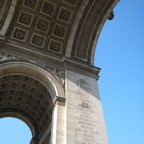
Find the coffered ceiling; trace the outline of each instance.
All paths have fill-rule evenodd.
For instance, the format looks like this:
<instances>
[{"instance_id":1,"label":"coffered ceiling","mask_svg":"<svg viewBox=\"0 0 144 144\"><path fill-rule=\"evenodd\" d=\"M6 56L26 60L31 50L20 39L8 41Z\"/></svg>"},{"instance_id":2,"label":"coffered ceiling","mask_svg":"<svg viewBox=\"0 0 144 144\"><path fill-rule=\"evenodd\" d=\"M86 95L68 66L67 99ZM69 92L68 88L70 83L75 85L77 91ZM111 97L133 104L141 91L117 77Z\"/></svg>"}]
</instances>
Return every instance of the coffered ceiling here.
<instances>
[{"instance_id":1,"label":"coffered ceiling","mask_svg":"<svg viewBox=\"0 0 144 144\"><path fill-rule=\"evenodd\" d=\"M117 0L4 0L0 0L0 21L1 37L4 37L6 46L11 44L15 45L15 51L20 51L18 52L24 53L29 50L31 55L33 52L37 52L39 55L43 54L46 56L50 56L55 57L62 60L65 57L69 58L73 60L88 64L93 64L94 51L100 31L106 19L110 18L112 10L114 6L117 2ZM11 19L9 18L11 13ZM4 31L5 29L5 33L1 33Z\"/></svg>"},{"instance_id":2,"label":"coffered ceiling","mask_svg":"<svg viewBox=\"0 0 144 144\"><path fill-rule=\"evenodd\" d=\"M23 115L29 119L35 127L35 132L38 134L44 130L48 125L51 121L51 114L52 98L49 92L46 87L37 80L26 75L12 74L14 75L7 75L0 78L0 112L12 112L19 113Z\"/></svg>"}]
</instances>

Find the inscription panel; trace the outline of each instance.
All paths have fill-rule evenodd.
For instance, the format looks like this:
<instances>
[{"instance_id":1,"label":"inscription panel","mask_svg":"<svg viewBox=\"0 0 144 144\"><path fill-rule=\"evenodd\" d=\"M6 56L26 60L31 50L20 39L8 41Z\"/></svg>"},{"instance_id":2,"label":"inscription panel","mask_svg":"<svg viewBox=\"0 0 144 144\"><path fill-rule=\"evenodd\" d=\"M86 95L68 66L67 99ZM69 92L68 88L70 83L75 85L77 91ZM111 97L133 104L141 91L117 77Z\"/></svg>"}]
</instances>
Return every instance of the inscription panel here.
<instances>
[{"instance_id":1,"label":"inscription panel","mask_svg":"<svg viewBox=\"0 0 144 144\"><path fill-rule=\"evenodd\" d=\"M105 127L101 104L95 79L89 78L85 76L77 74L73 72L67 71L67 79L66 83L67 87L66 91L67 99L67 134L68 132L67 139L67 143L72 144L107 144L107 137ZM94 88L95 85L95 90Z\"/></svg>"}]
</instances>

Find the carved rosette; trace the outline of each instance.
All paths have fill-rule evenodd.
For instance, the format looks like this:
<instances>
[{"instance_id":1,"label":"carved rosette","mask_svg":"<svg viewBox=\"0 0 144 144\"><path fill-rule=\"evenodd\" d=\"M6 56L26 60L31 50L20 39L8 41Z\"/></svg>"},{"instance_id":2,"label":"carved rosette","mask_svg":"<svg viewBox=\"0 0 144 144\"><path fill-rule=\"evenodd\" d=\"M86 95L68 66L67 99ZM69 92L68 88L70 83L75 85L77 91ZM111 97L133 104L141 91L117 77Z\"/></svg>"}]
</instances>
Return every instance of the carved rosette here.
<instances>
[{"instance_id":1,"label":"carved rosette","mask_svg":"<svg viewBox=\"0 0 144 144\"><path fill-rule=\"evenodd\" d=\"M24 0L24 6L29 8L32 9L36 9L38 1L39 0Z\"/></svg>"},{"instance_id":2,"label":"carved rosette","mask_svg":"<svg viewBox=\"0 0 144 144\"><path fill-rule=\"evenodd\" d=\"M30 41L31 44L41 48L44 48L45 43L46 39L46 37L40 35L34 34L33 34L31 38L31 43Z\"/></svg>"},{"instance_id":3,"label":"carved rosette","mask_svg":"<svg viewBox=\"0 0 144 144\"><path fill-rule=\"evenodd\" d=\"M22 11L20 11L20 15L18 21L18 23L29 27L31 26L34 16L32 14Z\"/></svg>"},{"instance_id":4,"label":"carved rosette","mask_svg":"<svg viewBox=\"0 0 144 144\"><path fill-rule=\"evenodd\" d=\"M53 16L57 5L51 2L44 1L41 9L41 13L42 13L46 15Z\"/></svg>"},{"instance_id":5,"label":"carved rosette","mask_svg":"<svg viewBox=\"0 0 144 144\"><path fill-rule=\"evenodd\" d=\"M54 28L53 33L52 35L58 37L62 39L64 39L66 34L66 27L65 27L61 25L55 24Z\"/></svg>"},{"instance_id":6,"label":"carved rosette","mask_svg":"<svg viewBox=\"0 0 144 144\"><path fill-rule=\"evenodd\" d=\"M28 32L27 30L20 28L15 27L12 35L12 38L15 39L25 42L27 38Z\"/></svg>"},{"instance_id":7,"label":"carved rosette","mask_svg":"<svg viewBox=\"0 0 144 144\"><path fill-rule=\"evenodd\" d=\"M40 18L38 18L35 28L37 30L42 31L47 33L49 29L50 25L51 22L47 20Z\"/></svg>"},{"instance_id":8,"label":"carved rosette","mask_svg":"<svg viewBox=\"0 0 144 144\"><path fill-rule=\"evenodd\" d=\"M58 19L63 21L64 22L69 23L71 19L72 15L72 11L69 10L65 8L61 7L60 12L58 18Z\"/></svg>"},{"instance_id":9,"label":"carved rosette","mask_svg":"<svg viewBox=\"0 0 144 144\"><path fill-rule=\"evenodd\" d=\"M62 53L63 43L61 43L57 41L51 39L48 47L48 50L57 52L57 53L61 54Z\"/></svg>"}]
</instances>

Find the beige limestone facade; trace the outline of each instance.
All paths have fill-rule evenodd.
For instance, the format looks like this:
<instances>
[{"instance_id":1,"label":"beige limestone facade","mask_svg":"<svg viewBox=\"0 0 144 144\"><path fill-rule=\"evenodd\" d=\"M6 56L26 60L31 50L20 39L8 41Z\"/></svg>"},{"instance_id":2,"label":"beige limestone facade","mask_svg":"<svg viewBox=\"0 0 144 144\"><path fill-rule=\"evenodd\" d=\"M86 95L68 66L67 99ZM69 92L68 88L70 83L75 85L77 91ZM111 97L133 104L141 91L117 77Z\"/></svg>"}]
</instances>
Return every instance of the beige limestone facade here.
<instances>
[{"instance_id":1,"label":"beige limestone facade","mask_svg":"<svg viewBox=\"0 0 144 144\"><path fill-rule=\"evenodd\" d=\"M105 122L97 83L99 76L100 68L94 66L94 55L96 46L100 32L104 24L107 19L111 20L114 16L113 11L114 6L117 4L118 0L0 0L0 118L7 117L15 117L24 121L30 128L33 136L29 144L108 144L108 140L106 132Z\"/></svg>"}]
</instances>

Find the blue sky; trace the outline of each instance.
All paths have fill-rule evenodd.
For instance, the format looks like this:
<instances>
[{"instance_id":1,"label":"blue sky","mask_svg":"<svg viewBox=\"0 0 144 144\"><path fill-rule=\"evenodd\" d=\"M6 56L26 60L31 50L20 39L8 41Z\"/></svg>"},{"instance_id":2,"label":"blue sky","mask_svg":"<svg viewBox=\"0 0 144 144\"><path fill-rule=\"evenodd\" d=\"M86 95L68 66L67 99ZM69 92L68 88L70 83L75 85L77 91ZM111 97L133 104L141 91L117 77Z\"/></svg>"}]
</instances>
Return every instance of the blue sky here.
<instances>
[{"instance_id":1,"label":"blue sky","mask_svg":"<svg viewBox=\"0 0 144 144\"><path fill-rule=\"evenodd\" d=\"M1 118L0 121L0 144L29 144L32 137L31 131L30 130L28 126L22 121L18 119L14 118Z\"/></svg>"},{"instance_id":2,"label":"blue sky","mask_svg":"<svg viewBox=\"0 0 144 144\"><path fill-rule=\"evenodd\" d=\"M112 21L107 21L104 26L97 45L95 59L95 65L102 68L99 81L98 81L100 92L103 108L107 129L108 136L109 140L109 144L144 144L144 0L131 0L133 1L125 0L121 0L115 8L114 10L115 16Z\"/></svg>"},{"instance_id":3,"label":"blue sky","mask_svg":"<svg viewBox=\"0 0 144 144\"><path fill-rule=\"evenodd\" d=\"M144 144L144 0L121 0L118 4L114 10L115 16L112 21L106 21L101 33L97 46L96 51L95 61L95 65L102 68L99 81L98 81L100 92L103 108L106 124L109 144ZM30 131L28 127L23 123L19 120L11 119L6 119L2 118L4 119L0 119L0 144L28 144L31 137ZM13 141L14 135L16 138L17 142ZM6 137L4 136L6 133Z\"/></svg>"}]
</instances>

